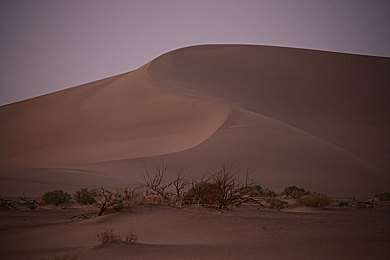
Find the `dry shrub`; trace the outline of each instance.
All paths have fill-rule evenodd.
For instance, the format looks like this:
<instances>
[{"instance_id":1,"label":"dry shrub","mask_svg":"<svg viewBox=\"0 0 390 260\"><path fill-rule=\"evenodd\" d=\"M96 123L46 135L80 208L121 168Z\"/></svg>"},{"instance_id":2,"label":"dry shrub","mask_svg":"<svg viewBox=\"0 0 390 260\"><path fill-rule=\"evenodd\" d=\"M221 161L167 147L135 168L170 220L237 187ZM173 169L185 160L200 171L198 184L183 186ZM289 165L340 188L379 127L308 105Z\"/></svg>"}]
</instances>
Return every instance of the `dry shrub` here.
<instances>
[{"instance_id":1,"label":"dry shrub","mask_svg":"<svg viewBox=\"0 0 390 260\"><path fill-rule=\"evenodd\" d=\"M244 203L254 203L260 205L259 201L254 198L261 193L257 190L262 187L255 185L248 186L248 175L244 186L235 178L235 174L232 170L232 165L228 166L224 164L215 173L210 175L210 177L204 177L199 181L193 181L192 186L185 195L185 202L188 204L215 205L216 205L221 209L231 206L238 206Z\"/></svg>"},{"instance_id":2,"label":"dry shrub","mask_svg":"<svg viewBox=\"0 0 390 260\"><path fill-rule=\"evenodd\" d=\"M97 235L97 236L99 240L102 244L119 242L134 243L136 242L138 238L136 234L132 232L131 232L124 236L120 234L116 233L114 233L112 229L104 229L104 231L98 234Z\"/></svg>"},{"instance_id":3,"label":"dry shrub","mask_svg":"<svg viewBox=\"0 0 390 260\"><path fill-rule=\"evenodd\" d=\"M158 167L154 173L150 173L148 169L146 167L145 170L146 172L144 176L144 182L143 186L146 188L146 192L145 196L146 200L148 196L157 196L161 198L161 201L170 201L171 199L170 195L172 195L168 192L168 188L172 185L172 182L167 182L165 178L165 176L167 169L167 164L165 163Z\"/></svg>"},{"instance_id":4,"label":"dry shrub","mask_svg":"<svg viewBox=\"0 0 390 260\"><path fill-rule=\"evenodd\" d=\"M127 188L123 189L118 189L114 191L110 191L106 189L101 188L98 195L96 199L98 206L100 210L98 215L101 216L105 212L112 212L119 211L132 205L140 204L142 199L140 194L134 189Z\"/></svg>"},{"instance_id":5,"label":"dry shrub","mask_svg":"<svg viewBox=\"0 0 390 260\"><path fill-rule=\"evenodd\" d=\"M374 198L375 197L378 198L380 202L381 201L390 201L390 192L383 192L375 194Z\"/></svg>"},{"instance_id":6,"label":"dry shrub","mask_svg":"<svg viewBox=\"0 0 390 260\"><path fill-rule=\"evenodd\" d=\"M330 205L332 201L332 198L324 194L318 193L308 193L310 194L301 197L298 201L301 205L302 204L306 206L317 207L325 208L325 207Z\"/></svg>"}]
</instances>

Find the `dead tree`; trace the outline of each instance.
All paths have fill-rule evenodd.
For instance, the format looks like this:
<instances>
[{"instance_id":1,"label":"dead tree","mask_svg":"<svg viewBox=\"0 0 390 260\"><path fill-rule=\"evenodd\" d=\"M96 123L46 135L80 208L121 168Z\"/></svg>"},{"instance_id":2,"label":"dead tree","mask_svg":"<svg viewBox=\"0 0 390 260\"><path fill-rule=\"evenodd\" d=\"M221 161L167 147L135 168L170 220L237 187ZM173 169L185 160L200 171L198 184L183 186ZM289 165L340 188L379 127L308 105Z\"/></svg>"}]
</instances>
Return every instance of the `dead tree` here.
<instances>
[{"instance_id":1,"label":"dead tree","mask_svg":"<svg viewBox=\"0 0 390 260\"><path fill-rule=\"evenodd\" d=\"M169 199L167 192L168 187L172 185L172 182L166 182L165 178L165 174L167 169L167 165L168 164L164 163L156 169L155 173L151 175L146 167L145 169L146 173L143 177L144 179L144 185L147 189L147 195L151 194L153 195L157 195L165 199Z\"/></svg>"},{"instance_id":2,"label":"dead tree","mask_svg":"<svg viewBox=\"0 0 390 260\"><path fill-rule=\"evenodd\" d=\"M111 206L112 206L113 198L113 193L110 191L106 190L102 187L101 186L100 193L100 200L98 203L100 210L98 216L101 216L106 209Z\"/></svg>"}]
</instances>

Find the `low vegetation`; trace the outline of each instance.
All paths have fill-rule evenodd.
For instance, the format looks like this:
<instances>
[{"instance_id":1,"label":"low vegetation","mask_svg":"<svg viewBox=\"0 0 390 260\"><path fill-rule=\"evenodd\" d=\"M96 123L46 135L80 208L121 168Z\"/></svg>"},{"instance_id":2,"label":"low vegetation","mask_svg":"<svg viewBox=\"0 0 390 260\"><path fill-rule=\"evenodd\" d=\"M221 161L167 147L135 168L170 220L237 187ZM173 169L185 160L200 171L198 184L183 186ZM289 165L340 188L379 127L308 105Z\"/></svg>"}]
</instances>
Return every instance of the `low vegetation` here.
<instances>
[{"instance_id":1,"label":"low vegetation","mask_svg":"<svg viewBox=\"0 0 390 260\"><path fill-rule=\"evenodd\" d=\"M70 201L71 197L71 195L70 194L65 192L62 190L53 190L55 191L46 192L42 197L42 201L44 205L51 204L58 206L62 205Z\"/></svg>"},{"instance_id":2,"label":"low vegetation","mask_svg":"<svg viewBox=\"0 0 390 260\"><path fill-rule=\"evenodd\" d=\"M293 198L297 203L305 206L322 208L329 207L333 201L328 195L311 191L295 186L286 186L280 194L254 182L249 182L248 171L244 181L239 180L232 166L224 164L215 171L199 179L188 180L183 169L179 169L172 179L167 178L167 164L162 164L153 171L145 170L142 185L133 189L129 188L110 190L106 188L94 189L82 188L76 191L73 196L61 190L47 191L41 198L29 199L23 197L17 201L0 198L0 208L27 208L31 209L42 208L46 205L65 206L74 203L85 205L93 205L97 207L99 216L108 213L117 212L135 205L148 204L161 204L180 208L186 205L198 205L217 208L222 210L243 205L254 205L258 207L266 207L277 210L287 207ZM390 201L390 192L377 193L369 202L350 201L337 201L331 205L340 207L369 208L374 207L374 197L378 201ZM115 234L105 231L103 239L116 239ZM127 241L125 236L120 238Z\"/></svg>"},{"instance_id":3,"label":"low vegetation","mask_svg":"<svg viewBox=\"0 0 390 260\"><path fill-rule=\"evenodd\" d=\"M295 187L297 186L287 186L289 187L285 187L281 194L282 195L286 196L284 197L289 197L295 199L299 199L303 196L308 194L308 192L304 190L306 189Z\"/></svg>"},{"instance_id":4,"label":"low vegetation","mask_svg":"<svg viewBox=\"0 0 390 260\"><path fill-rule=\"evenodd\" d=\"M304 206L317 207L324 208L330 205L332 201L332 198L324 194L320 193L310 192L310 193L299 198L298 201L301 204L306 205Z\"/></svg>"},{"instance_id":5,"label":"low vegetation","mask_svg":"<svg viewBox=\"0 0 390 260\"><path fill-rule=\"evenodd\" d=\"M113 243L123 242L128 243L134 243L136 242L138 238L136 234L131 232L125 235L122 235L118 233L114 233L112 229L103 229L105 230L98 234L97 235L97 236L99 240L102 244Z\"/></svg>"},{"instance_id":6,"label":"low vegetation","mask_svg":"<svg viewBox=\"0 0 390 260\"><path fill-rule=\"evenodd\" d=\"M98 190L94 189L90 190L87 188L81 188L81 189L76 191L73 197L74 197L77 202L81 204L92 204L96 202L96 198L98 195Z\"/></svg>"},{"instance_id":7,"label":"low vegetation","mask_svg":"<svg viewBox=\"0 0 390 260\"><path fill-rule=\"evenodd\" d=\"M375 197L378 198L380 202L381 201L390 201L390 192L384 192L380 193L375 194L374 198Z\"/></svg>"},{"instance_id":8,"label":"low vegetation","mask_svg":"<svg viewBox=\"0 0 390 260\"><path fill-rule=\"evenodd\" d=\"M270 208L275 209L281 209L288 204L288 202L280 200L280 199L273 197L271 199L270 197L269 204Z\"/></svg>"}]
</instances>

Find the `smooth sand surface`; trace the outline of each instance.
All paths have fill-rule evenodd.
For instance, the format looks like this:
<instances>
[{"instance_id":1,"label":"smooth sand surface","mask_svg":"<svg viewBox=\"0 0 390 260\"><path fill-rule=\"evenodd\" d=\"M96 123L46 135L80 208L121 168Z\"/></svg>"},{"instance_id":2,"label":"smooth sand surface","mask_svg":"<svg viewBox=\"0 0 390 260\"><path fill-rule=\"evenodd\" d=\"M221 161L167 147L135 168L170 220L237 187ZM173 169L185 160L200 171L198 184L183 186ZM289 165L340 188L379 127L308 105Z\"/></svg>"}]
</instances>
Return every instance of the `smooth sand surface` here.
<instances>
[{"instance_id":1,"label":"smooth sand surface","mask_svg":"<svg viewBox=\"0 0 390 260\"><path fill-rule=\"evenodd\" d=\"M243 176L246 168L250 168L252 178L262 184L278 190L287 185L296 185L335 195L349 196L356 195L364 196L390 187L390 121L388 117L390 94L390 58L385 58L277 47L238 45L206 45L180 49L161 56L136 71L36 98L0 107L0 135L1 141L0 164L0 187L4 195L19 195L24 192L30 195L37 195L53 187L74 190L81 186L104 186L114 187L140 184L145 167L153 168L164 162L168 162L169 174L173 175L176 169L183 167L189 176L198 177L219 167L221 163L233 163Z\"/></svg>"},{"instance_id":2,"label":"smooth sand surface","mask_svg":"<svg viewBox=\"0 0 390 260\"><path fill-rule=\"evenodd\" d=\"M195 207L179 209L157 206L143 206L129 211L101 217L95 217L85 220L72 221L72 217L84 212L77 209L57 211L0 211L0 254L7 259L47 259L71 259L71 255L79 259L388 259L389 233L390 227L387 218L389 214L389 207L377 207L371 210L342 209L322 210L310 213L258 210L254 208L236 208L223 212L215 210ZM139 236L136 244L116 243L101 246L96 236L105 229L111 229L116 233L124 235L132 231Z\"/></svg>"}]
</instances>

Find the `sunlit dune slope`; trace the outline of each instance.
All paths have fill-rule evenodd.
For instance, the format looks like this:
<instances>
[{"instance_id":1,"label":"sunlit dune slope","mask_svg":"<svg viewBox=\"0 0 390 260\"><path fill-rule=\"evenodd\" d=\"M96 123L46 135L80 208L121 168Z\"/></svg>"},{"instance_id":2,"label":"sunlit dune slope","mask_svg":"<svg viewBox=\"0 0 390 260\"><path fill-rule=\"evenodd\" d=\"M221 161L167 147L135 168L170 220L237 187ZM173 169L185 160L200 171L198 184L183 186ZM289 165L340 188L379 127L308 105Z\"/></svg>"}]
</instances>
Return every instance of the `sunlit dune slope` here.
<instances>
[{"instance_id":1,"label":"sunlit dune slope","mask_svg":"<svg viewBox=\"0 0 390 260\"><path fill-rule=\"evenodd\" d=\"M189 97L162 89L151 81L148 75L147 65L135 71L28 100L0 107L0 165L7 166L56 166L104 161L155 155L175 152L193 147L208 138L225 120L230 110L226 106L200 98Z\"/></svg>"}]
</instances>

